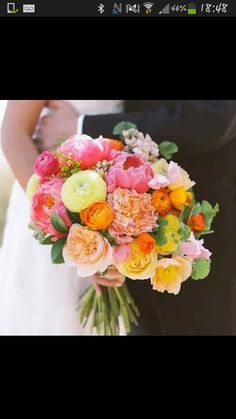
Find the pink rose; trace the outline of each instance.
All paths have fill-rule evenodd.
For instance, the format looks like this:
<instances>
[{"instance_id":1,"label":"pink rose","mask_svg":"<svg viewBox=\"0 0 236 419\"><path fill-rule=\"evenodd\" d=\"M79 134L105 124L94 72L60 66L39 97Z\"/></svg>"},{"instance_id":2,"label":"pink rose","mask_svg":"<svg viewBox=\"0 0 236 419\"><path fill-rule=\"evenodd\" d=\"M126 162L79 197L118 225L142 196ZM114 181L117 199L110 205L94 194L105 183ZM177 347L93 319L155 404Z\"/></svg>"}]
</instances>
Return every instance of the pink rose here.
<instances>
[{"instance_id":1,"label":"pink rose","mask_svg":"<svg viewBox=\"0 0 236 419\"><path fill-rule=\"evenodd\" d=\"M131 247L127 245L125 245L121 244L123 245L113 247L113 264L117 264L122 262L125 260L129 259L131 256L132 250L131 252Z\"/></svg>"},{"instance_id":2,"label":"pink rose","mask_svg":"<svg viewBox=\"0 0 236 419\"><path fill-rule=\"evenodd\" d=\"M125 189L133 189L139 193L147 192L151 188L147 185L153 177L154 174L150 164L138 156L132 155L125 152L121 152L116 154L113 161L113 165L108 171L105 177L106 182L108 187L108 192L111 193L118 187Z\"/></svg>"},{"instance_id":3,"label":"pink rose","mask_svg":"<svg viewBox=\"0 0 236 419\"><path fill-rule=\"evenodd\" d=\"M39 177L48 177L59 172L59 163L57 159L52 152L46 151L45 151L39 155L35 162L34 167L33 165L34 171Z\"/></svg>"},{"instance_id":4,"label":"pink rose","mask_svg":"<svg viewBox=\"0 0 236 419\"><path fill-rule=\"evenodd\" d=\"M84 170L96 165L98 161L108 160L112 149L112 145L104 141L103 137L99 137L98 139L93 139L86 135L75 135L70 138L61 145L60 149L64 154L69 155L75 160L80 161L80 166L82 170Z\"/></svg>"}]
</instances>

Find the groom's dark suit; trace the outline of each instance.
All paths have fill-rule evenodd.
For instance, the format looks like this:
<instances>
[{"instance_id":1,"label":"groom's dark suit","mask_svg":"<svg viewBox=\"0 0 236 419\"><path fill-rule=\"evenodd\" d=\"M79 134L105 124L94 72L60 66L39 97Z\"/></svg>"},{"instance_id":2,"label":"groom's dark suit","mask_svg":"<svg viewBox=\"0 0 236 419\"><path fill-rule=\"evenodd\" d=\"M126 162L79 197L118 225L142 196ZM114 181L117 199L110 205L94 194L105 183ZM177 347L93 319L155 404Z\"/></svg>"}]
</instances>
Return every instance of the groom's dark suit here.
<instances>
[{"instance_id":1,"label":"groom's dark suit","mask_svg":"<svg viewBox=\"0 0 236 419\"><path fill-rule=\"evenodd\" d=\"M179 153L175 155L175 159L190 173L192 179L196 181L195 191L200 200L206 199L213 203L218 202L220 206L220 213L214 221L215 235L206 236L205 241L206 247L213 251L212 262L212 268L209 277L201 281L187 280L182 286L181 293L177 296L153 291L149 281L129 281L128 285L141 311L140 326L135 330L135 334L149 335L162 334L166 335L177 334L236 334L236 179L236 101L196 101L138 101L126 101L125 113L112 115L92 116L85 117L84 124L84 132L96 138L101 132L104 136L112 137L112 130L115 124L121 121L128 121L136 123L139 129L145 133L149 133L155 141L170 140L175 141L179 147Z\"/></svg>"}]
</instances>

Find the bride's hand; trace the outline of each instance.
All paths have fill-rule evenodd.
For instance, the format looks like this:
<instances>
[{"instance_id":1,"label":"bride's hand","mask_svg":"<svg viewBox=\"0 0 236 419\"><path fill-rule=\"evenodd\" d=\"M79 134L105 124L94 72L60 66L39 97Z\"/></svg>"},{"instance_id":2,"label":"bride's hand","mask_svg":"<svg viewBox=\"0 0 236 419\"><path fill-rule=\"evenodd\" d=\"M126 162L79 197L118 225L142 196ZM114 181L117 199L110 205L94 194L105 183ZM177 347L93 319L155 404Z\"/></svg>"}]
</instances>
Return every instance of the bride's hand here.
<instances>
[{"instance_id":1,"label":"bride's hand","mask_svg":"<svg viewBox=\"0 0 236 419\"><path fill-rule=\"evenodd\" d=\"M125 276L120 273L115 267L111 267L110 269L109 267L107 274L104 276L100 275L97 273L92 276L92 281L99 295L102 293L101 288L100 286L113 287L120 287L123 283L125 280Z\"/></svg>"},{"instance_id":2,"label":"bride's hand","mask_svg":"<svg viewBox=\"0 0 236 419\"><path fill-rule=\"evenodd\" d=\"M78 115L69 103L62 101L53 100L48 102L47 106L51 111L50 113L42 117L41 118L35 132L34 136L37 140L37 143L39 151L48 150L53 148L57 143L59 139L67 139L72 135L76 134L77 129Z\"/></svg>"}]
</instances>

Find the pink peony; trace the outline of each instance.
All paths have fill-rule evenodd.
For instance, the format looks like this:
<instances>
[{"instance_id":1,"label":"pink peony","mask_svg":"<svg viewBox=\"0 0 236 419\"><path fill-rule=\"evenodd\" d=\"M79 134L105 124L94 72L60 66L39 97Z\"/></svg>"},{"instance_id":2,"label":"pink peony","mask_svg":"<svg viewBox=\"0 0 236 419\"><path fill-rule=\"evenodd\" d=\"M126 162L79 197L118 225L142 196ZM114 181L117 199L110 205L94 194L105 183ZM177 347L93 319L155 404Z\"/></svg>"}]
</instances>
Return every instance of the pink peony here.
<instances>
[{"instance_id":1,"label":"pink peony","mask_svg":"<svg viewBox=\"0 0 236 419\"><path fill-rule=\"evenodd\" d=\"M59 164L58 160L51 151L45 151L44 152L40 154L36 160L34 165L33 167L34 171L40 178L52 176L54 174L58 173L59 169Z\"/></svg>"},{"instance_id":2,"label":"pink peony","mask_svg":"<svg viewBox=\"0 0 236 419\"><path fill-rule=\"evenodd\" d=\"M114 265L122 262L125 260L129 259L131 256L132 250L131 252L131 247L123 244L122 245L113 247L113 263Z\"/></svg>"},{"instance_id":3,"label":"pink peony","mask_svg":"<svg viewBox=\"0 0 236 419\"><path fill-rule=\"evenodd\" d=\"M48 181L41 183L36 194L35 193L32 200L31 211L31 219L36 226L46 233L52 235L57 239L64 236L66 235L55 230L51 223L50 218L53 213L56 213L64 222L69 228L72 224L67 214L66 208L62 202L60 194L63 181L60 177L56 177Z\"/></svg>"},{"instance_id":4,"label":"pink peony","mask_svg":"<svg viewBox=\"0 0 236 419\"><path fill-rule=\"evenodd\" d=\"M72 159L80 161L80 166L82 170L87 169L96 165L98 161L108 160L112 149L112 145L107 142L101 136L97 139L93 139L86 135L75 135L70 138L66 141L60 146L60 151L67 155L71 155Z\"/></svg>"},{"instance_id":5,"label":"pink peony","mask_svg":"<svg viewBox=\"0 0 236 419\"><path fill-rule=\"evenodd\" d=\"M203 239L199 240L195 239L194 235L192 232L187 242L183 242L180 246L180 250L182 254L188 257L193 260L200 258L209 259L212 253L207 249L203 246L204 241Z\"/></svg>"},{"instance_id":6,"label":"pink peony","mask_svg":"<svg viewBox=\"0 0 236 419\"><path fill-rule=\"evenodd\" d=\"M154 174L150 163L144 161L141 157L129 154L125 152L118 152L113 159L113 164L110 168L105 176L105 180L107 184L107 189L110 194L112 192L118 187L125 189L133 189L139 193L147 192L150 188L147 183L153 178Z\"/></svg>"}]
</instances>

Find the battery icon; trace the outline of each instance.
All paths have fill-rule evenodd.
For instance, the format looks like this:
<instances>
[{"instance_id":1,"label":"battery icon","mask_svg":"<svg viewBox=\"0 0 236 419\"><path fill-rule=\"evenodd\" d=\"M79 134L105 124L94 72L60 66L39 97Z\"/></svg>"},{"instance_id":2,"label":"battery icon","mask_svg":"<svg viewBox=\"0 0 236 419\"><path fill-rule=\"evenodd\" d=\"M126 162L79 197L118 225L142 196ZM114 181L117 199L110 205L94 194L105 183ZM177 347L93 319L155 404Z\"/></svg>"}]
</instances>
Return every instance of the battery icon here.
<instances>
[{"instance_id":1,"label":"battery icon","mask_svg":"<svg viewBox=\"0 0 236 419\"><path fill-rule=\"evenodd\" d=\"M189 4L188 5L188 15L195 15L196 13L196 5L195 3L191 3Z\"/></svg>"}]
</instances>

